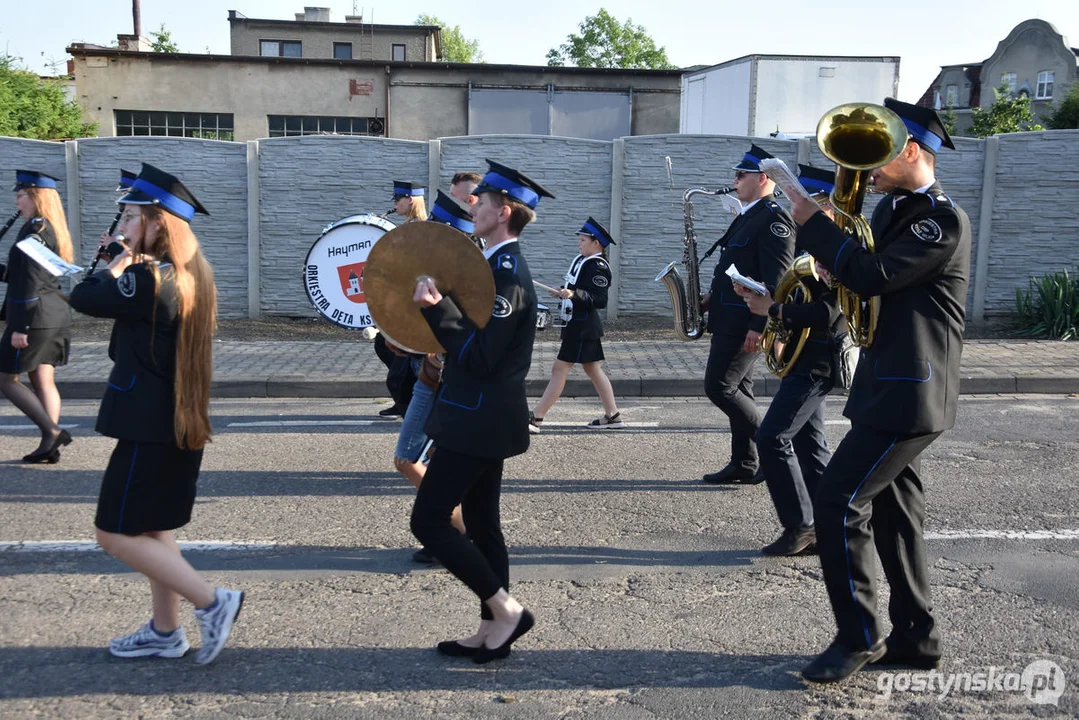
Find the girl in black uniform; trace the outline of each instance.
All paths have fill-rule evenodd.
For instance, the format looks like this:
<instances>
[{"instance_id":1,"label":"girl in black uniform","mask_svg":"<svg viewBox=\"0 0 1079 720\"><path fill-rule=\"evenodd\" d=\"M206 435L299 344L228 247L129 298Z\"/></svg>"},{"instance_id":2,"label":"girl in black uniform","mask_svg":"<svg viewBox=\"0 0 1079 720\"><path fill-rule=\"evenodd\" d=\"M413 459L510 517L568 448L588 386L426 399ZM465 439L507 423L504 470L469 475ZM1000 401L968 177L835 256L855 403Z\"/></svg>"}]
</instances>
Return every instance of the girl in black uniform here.
<instances>
[{"instance_id":1,"label":"girl in black uniform","mask_svg":"<svg viewBox=\"0 0 1079 720\"><path fill-rule=\"evenodd\" d=\"M209 396L212 365L211 339L216 322L216 291L212 271L189 224L195 213L209 214L178 179L145 163L130 191L118 201L124 206L119 228L130 248L115 258L105 270L87 278L74 289L69 302L77 311L93 316L115 318L108 354L115 362L99 412L96 431L118 440L103 479L95 521L98 543L109 554L149 577L153 604L152 619L134 632L110 642L110 653L120 657L155 656L177 658L190 649L178 616L181 596L194 604L203 642L195 661L201 665L212 661L222 649L243 602L244 593L211 586L183 558L172 532L190 520L204 447L210 437Z\"/></svg>"},{"instance_id":2,"label":"girl in black uniform","mask_svg":"<svg viewBox=\"0 0 1079 720\"><path fill-rule=\"evenodd\" d=\"M73 257L73 249L64 211L56 187L57 179L39 172L20 170L16 172L15 199L19 214L25 221L9 253L7 265L0 264L0 280L7 283L7 293L0 314L7 324L0 342L0 391L41 430L41 440L37 449L22 458L28 463L59 462L61 447L73 441L69 433L58 426L62 401L54 381L54 369L67 363L70 345L71 314L56 278L14 244L28 238L37 241L70 263ZM33 390L19 382L19 374L28 373Z\"/></svg>"},{"instance_id":3,"label":"girl in black uniform","mask_svg":"<svg viewBox=\"0 0 1079 720\"><path fill-rule=\"evenodd\" d=\"M604 357L600 339L603 334L603 325L597 311L607 306L611 272L604 256L606 248L615 242L608 231L590 216L577 234L579 254L573 261L567 274L565 287L547 291L551 296L562 300L561 317L565 323L561 333L562 344L552 369L551 378L538 405L530 414L529 431L537 434L545 416L561 395L570 371L579 362L596 389L604 408L604 416L589 423L587 427L598 430L623 428L624 424L616 403L612 386L600 364Z\"/></svg>"}]
</instances>

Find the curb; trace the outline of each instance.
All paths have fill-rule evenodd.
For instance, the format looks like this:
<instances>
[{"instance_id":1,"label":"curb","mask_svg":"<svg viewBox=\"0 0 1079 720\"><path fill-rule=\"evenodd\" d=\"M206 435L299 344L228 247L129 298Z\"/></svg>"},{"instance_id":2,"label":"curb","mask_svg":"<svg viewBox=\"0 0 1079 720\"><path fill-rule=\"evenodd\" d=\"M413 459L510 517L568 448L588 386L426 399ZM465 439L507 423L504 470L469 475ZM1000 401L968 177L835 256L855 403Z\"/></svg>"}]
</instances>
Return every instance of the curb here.
<instances>
[{"instance_id":1,"label":"curb","mask_svg":"<svg viewBox=\"0 0 1079 720\"><path fill-rule=\"evenodd\" d=\"M288 375L212 381L211 398L384 398L388 395L384 380L314 380L302 375ZM1023 376L980 376L961 378L960 394L1053 394L1064 395L1079 394L1079 377ZM703 374L701 378L646 377L613 379L612 384L617 397L704 397ZM61 395L68 399L100 399L106 387L106 381L73 380L56 382ZM586 397L596 395L591 382L586 379L572 379L567 381L562 397ZM755 379L756 397L773 397L779 386L780 378L769 376ZM526 380L526 391L529 397L540 397L547 384L547 378Z\"/></svg>"}]
</instances>

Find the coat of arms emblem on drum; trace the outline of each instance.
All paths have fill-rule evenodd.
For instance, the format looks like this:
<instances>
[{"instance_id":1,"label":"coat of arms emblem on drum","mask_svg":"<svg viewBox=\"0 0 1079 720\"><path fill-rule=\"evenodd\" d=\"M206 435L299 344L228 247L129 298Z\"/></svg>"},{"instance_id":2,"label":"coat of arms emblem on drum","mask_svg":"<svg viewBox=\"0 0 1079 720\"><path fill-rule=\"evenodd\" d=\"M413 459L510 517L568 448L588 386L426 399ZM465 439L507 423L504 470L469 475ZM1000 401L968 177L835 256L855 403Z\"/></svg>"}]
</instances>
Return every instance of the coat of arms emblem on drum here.
<instances>
[{"instance_id":1,"label":"coat of arms emblem on drum","mask_svg":"<svg viewBox=\"0 0 1079 720\"><path fill-rule=\"evenodd\" d=\"M347 298L353 302L358 304L362 304L366 302L362 284L363 269L366 263L356 263L337 267L337 270L341 285L342 290Z\"/></svg>"}]
</instances>

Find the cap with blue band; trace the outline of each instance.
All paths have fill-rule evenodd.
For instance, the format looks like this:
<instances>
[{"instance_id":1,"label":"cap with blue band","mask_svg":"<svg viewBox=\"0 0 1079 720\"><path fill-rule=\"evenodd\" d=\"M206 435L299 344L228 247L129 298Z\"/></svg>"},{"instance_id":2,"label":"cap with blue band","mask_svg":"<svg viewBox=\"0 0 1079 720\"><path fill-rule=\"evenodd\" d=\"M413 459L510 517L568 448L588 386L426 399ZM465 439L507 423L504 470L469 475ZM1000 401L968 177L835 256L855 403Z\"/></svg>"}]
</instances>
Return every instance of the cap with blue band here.
<instances>
[{"instance_id":1,"label":"cap with blue band","mask_svg":"<svg viewBox=\"0 0 1079 720\"><path fill-rule=\"evenodd\" d=\"M57 188L58 179L49 175L35 171L23 170L16 170L16 181L13 190L28 189L32 188L55 189Z\"/></svg>"},{"instance_id":2,"label":"cap with blue band","mask_svg":"<svg viewBox=\"0 0 1079 720\"><path fill-rule=\"evenodd\" d=\"M126 194L116 201L120 204L155 205L190 223L196 213L209 215L208 212L178 178L144 162L141 171Z\"/></svg>"},{"instance_id":3,"label":"cap with blue band","mask_svg":"<svg viewBox=\"0 0 1079 720\"><path fill-rule=\"evenodd\" d=\"M805 189L814 194L819 193L830 194L835 186L835 172L807 165L799 164L799 182Z\"/></svg>"},{"instance_id":4,"label":"cap with blue band","mask_svg":"<svg viewBox=\"0 0 1079 720\"><path fill-rule=\"evenodd\" d=\"M404 181L394 181L394 198L407 197L422 197L425 193L425 186L415 183Z\"/></svg>"},{"instance_id":5,"label":"cap with blue band","mask_svg":"<svg viewBox=\"0 0 1079 720\"><path fill-rule=\"evenodd\" d=\"M774 157L771 154L752 143L750 150L744 154L743 158L733 169L743 172L760 172L759 164L761 160Z\"/></svg>"},{"instance_id":6,"label":"cap with blue band","mask_svg":"<svg viewBox=\"0 0 1079 720\"><path fill-rule=\"evenodd\" d=\"M600 223L590 216L576 235L587 235L592 237L600 243L604 248L612 244L616 244L610 233Z\"/></svg>"},{"instance_id":7,"label":"cap with blue band","mask_svg":"<svg viewBox=\"0 0 1079 720\"><path fill-rule=\"evenodd\" d=\"M478 196L485 193L497 193L522 203L534 210L542 197L555 198L553 194L541 185L522 173L506 166L488 159L489 170L471 194Z\"/></svg>"},{"instance_id":8,"label":"cap with blue band","mask_svg":"<svg viewBox=\"0 0 1079 720\"><path fill-rule=\"evenodd\" d=\"M121 191L126 190L132 186L137 177L136 173L121 169L121 176L116 190Z\"/></svg>"},{"instance_id":9,"label":"cap with blue band","mask_svg":"<svg viewBox=\"0 0 1079 720\"><path fill-rule=\"evenodd\" d=\"M439 222L450 226L467 234L472 234L475 228L468 210L464 208L455 200L438 189L436 195L428 221Z\"/></svg>"},{"instance_id":10,"label":"cap with blue band","mask_svg":"<svg viewBox=\"0 0 1079 720\"><path fill-rule=\"evenodd\" d=\"M934 154L944 147L951 149L956 149L944 124L938 113L933 109L899 101L892 98L886 98L884 102L885 107L895 113L903 122L907 129L911 139L915 141Z\"/></svg>"}]
</instances>

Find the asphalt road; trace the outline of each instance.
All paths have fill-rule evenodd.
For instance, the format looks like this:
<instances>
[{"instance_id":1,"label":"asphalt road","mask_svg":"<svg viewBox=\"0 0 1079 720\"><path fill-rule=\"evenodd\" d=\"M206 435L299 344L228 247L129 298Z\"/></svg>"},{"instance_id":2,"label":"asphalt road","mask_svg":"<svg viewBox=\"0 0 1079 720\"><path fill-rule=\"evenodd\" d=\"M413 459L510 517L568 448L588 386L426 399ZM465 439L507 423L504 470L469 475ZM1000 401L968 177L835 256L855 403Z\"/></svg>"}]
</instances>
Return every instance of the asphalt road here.
<instances>
[{"instance_id":1,"label":"asphalt road","mask_svg":"<svg viewBox=\"0 0 1079 720\"><path fill-rule=\"evenodd\" d=\"M150 610L146 582L92 547L92 519L100 477L113 443L92 433L96 402L72 401L64 406L76 439L57 466L26 466L18 460L36 444L36 435L9 404L0 405L0 717L189 717L586 718L1021 717L1077 716L1079 705L1079 397L1025 396L963 397L958 427L938 440L924 458L934 597L946 647L939 682L950 682L948 691L910 691L912 677L867 670L841 686L806 686L797 671L830 641L834 627L816 558L766 559L757 551L780 532L765 487L705 487L697 478L725 464L729 438L723 416L703 399L632 399L621 406L630 427L601 434L579 427L599 413L595 399L557 404L527 455L507 461L503 498L504 527L511 546L512 592L536 613L537 625L507 660L482 667L436 655L434 643L473 632L476 600L444 571L415 566L407 523L414 491L391 470L397 423L374 419L382 405L374 401L215 400L215 439L205 456L194 520L179 534L199 546L188 557L216 583L247 590L247 602L230 644L212 666L196 667L192 660L118 660L107 655L107 641L144 623ZM837 399L828 408L829 441L837 444L846 428ZM1005 675L1004 689L977 691L977 673ZM1026 693L1018 675L1034 661L1054 662L1062 677L1044 663L1027 672ZM197 623L185 614L190 639L198 646ZM1030 683L1031 675L1048 680L1049 694Z\"/></svg>"}]
</instances>

